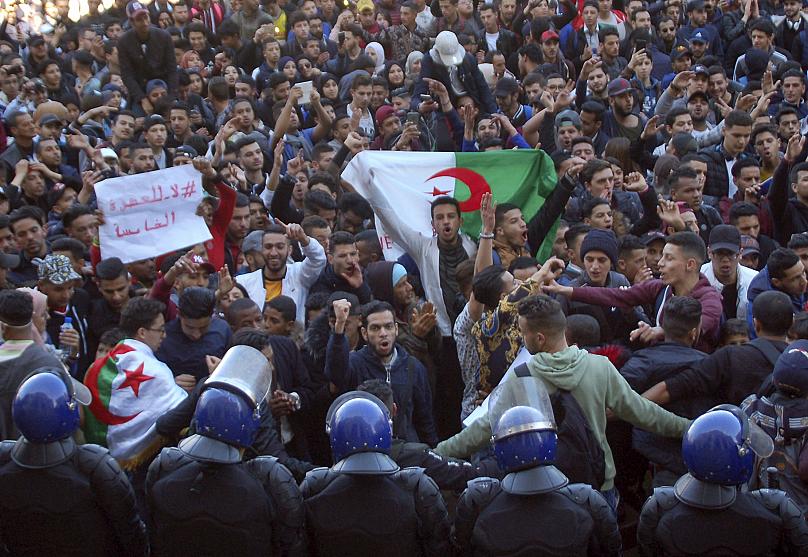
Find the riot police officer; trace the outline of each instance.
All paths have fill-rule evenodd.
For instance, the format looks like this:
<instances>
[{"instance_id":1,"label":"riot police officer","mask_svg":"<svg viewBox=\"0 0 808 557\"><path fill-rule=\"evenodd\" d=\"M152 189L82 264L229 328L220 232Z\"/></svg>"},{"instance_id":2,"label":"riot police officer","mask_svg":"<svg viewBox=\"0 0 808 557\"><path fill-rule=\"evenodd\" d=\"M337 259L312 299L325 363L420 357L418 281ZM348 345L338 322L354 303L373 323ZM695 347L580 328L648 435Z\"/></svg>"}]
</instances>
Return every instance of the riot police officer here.
<instances>
[{"instance_id":1,"label":"riot police officer","mask_svg":"<svg viewBox=\"0 0 808 557\"><path fill-rule=\"evenodd\" d=\"M412 557L422 555L444 556L449 554L449 523L444 502L436 485L420 468L400 468L389 455L392 441L392 420L386 407L379 399L369 393L354 391L342 395L333 402L327 414L327 427L335 466L329 468L318 468L308 473L301 487L305 503L310 551L320 557L351 555L358 556Z\"/></svg>"},{"instance_id":2,"label":"riot police officer","mask_svg":"<svg viewBox=\"0 0 808 557\"><path fill-rule=\"evenodd\" d=\"M488 416L493 434L494 452L500 468L508 474L500 481L488 477L471 480L458 502L452 537L462 555L618 555L620 550L621 540L615 516L603 496L586 484L570 484L566 476L552 464L556 454L557 438L555 422L549 397L542 381L534 377L514 377L498 386L490 395Z\"/></svg>"},{"instance_id":3,"label":"riot police officer","mask_svg":"<svg viewBox=\"0 0 808 557\"><path fill-rule=\"evenodd\" d=\"M302 498L292 475L275 457L262 456L243 462L244 449L251 446L260 424L260 409L272 386L272 374L266 358L256 349L245 346L231 347L207 380L197 403L192 423L195 434L181 441L177 448L165 448L150 466L146 480L146 490L154 555L286 555L301 552L305 543Z\"/></svg>"},{"instance_id":4,"label":"riot police officer","mask_svg":"<svg viewBox=\"0 0 808 557\"><path fill-rule=\"evenodd\" d=\"M772 439L735 406L721 404L694 420L683 438L682 453L688 472L671 487L657 488L642 509L637 534L642 555L673 555L680 556L713 555L804 555L808 550L808 528L798 508L783 491L766 489L748 492L741 491L740 487L748 482L753 472L756 455L765 458L771 455L773 448Z\"/></svg>"},{"instance_id":5,"label":"riot police officer","mask_svg":"<svg viewBox=\"0 0 808 557\"><path fill-rule=\"evenodd\" d=\"M125 475L106 449L96 445L77 445L72 436L80 424L79 406L91 403L91 393L85 386L72 379L62 367L36 369L20 386L12 404L12 416L16 427L23 435L16 441L3 441L0 447L0 540L11 555L105 556L109 555L140 556L148 554L148 544L145 526L138 515L133 490Z\"/></svg>"}]
</instances>

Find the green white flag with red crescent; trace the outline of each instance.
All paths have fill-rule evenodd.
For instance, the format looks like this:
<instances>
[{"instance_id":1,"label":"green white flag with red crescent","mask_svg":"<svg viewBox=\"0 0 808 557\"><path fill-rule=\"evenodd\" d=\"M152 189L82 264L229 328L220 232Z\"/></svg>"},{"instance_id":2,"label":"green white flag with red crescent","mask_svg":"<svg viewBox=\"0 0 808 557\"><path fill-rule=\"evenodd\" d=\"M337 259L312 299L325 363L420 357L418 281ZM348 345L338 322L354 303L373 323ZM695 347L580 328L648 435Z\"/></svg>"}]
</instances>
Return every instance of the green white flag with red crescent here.
<instances>
[{"instance_id":1,"label":"green white flag with red crescent","mask_svg":"<svg viewBox=\"0 0 808 557\"><path fill-rule=\"evenodd\" d=\"M95 361L86 374L84 382L94 397L85 415L83 429L87 442L107 447L114 458L125 468L132 468L149 458L163 445L155 428L156 420L185 399L188 394L175 383L172 371L163 363L156 359L148 346L136 340L126 339L114 347L108 355Z\"/></svg>"},{"instance_id":2,"label":"green white flag with red crescent","mask_svg":"<svg viewBox=\"0 0 808 557\"><path fill-rule=\"evenodd\" d=\"M472 153L410 152L364 151L354 157L341 176L369 201L375 212L377 229L387 260L394 260L404 252L391 241L385 231L385 222L394 219L423 235L433 235L429 204L437 197L447 195L459 200L463 220L462 231L476 239L481 228L480 205L483 194L490 191L496 203L511 203L521 208L526 222L535 215L556 185L557 179L552 160L543 150L522 149ZM538 250L537 259L542 262L551 254L556 225L554 225Z\"/></svg>"}]
</instances>

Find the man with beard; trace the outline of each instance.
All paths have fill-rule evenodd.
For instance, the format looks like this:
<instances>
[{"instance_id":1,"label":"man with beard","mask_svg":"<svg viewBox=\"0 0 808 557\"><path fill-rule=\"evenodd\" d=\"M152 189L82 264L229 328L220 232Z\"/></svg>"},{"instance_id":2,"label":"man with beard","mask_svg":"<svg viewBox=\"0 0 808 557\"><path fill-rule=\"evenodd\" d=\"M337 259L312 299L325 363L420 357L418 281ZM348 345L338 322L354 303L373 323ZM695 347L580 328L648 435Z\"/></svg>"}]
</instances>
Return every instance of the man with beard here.
<instances>
[{"instance_id":1,"label":"man with beard","mask_svg":"<svg viewBox=\"0 0 808 557\"><path fill-rule=\"evenodd\" d=\"M358 351L350 351L343 332L350 310L350 303L345 300L334 301L336 324L328 343L325 374L342 391L351 390L364 381L371 379L385 379L392 387L398 412L393 422L394 432L397 437L410 441L422 442L434 447L438 440L432 415L432 401L426 370L423 365L396 342L398 331L394 309L388 302L372 301L362 311L363 323L361 331L367 345Z\"/></svg>"},{"instance_id":2,"label":"man with beard","mask_svg":"<svg viewBox=\"0 0 808 557\"><path fill-rule=\"evenodd\" d=\"M356 295L362 305L371 301L372 295L369 287L365 282L362 269L359 263L359 254L353 234L343 231L338 231L331 235L328 245L327 264L315 283L309 288L309 296L322 291L328 295L336 291L342 291Z\"/></svg>"},{"instance_id":3,"label":"man with beard","mask_svg":"<svg viewBox=\"0 0 808 557\"><path fill-rule=\"evenodd\" d=\"M305 323L305 302L309 289L316 281L326 264L326 257L322 246L315 240L307 236L299 224L290 224L285 226L275 225L270 226L264 232L262 244L265 267L235 278L246 289L250 298L261 308L268 301L280 295L288 296L294 300L297 308L297 320L301 323ZM291 241L298 242L305 259L299 262L287 263L291 248Z\"/></svg>"},{"instance_id":4,"label":"man with beard","mask_svg":"<svg viewBox=\"0 0 808 557\"><path fill-rule=\"evenodd\" d=\"M10 214L10 228L15 238L17 246L20 250L20 264L7 276L11 283L17 286L32 286L38 281L38 270L36 265L31 261L35 258L44 258L48 252L48 246L46 240L45 214L38 208L30 206L23 206Z\"/></svg>"},{"instance_id":5,"label":"man with beard","mask_svg":"<svg viewBox=\"0 0 808 557\"><path fill-rule=\"evenodd\" d=\"M604 130L609 137L626 137L632 142L638 141L644 129L645 119L642 115L635 115L632 111L635 101L634 90L629 81L623 78L617 78L610 82L607 88L610 108L604 116Z\"/></svg>"},{"instance_id":6,"label":"man with beard","mask_svg":"<svg viewBox=\"0 0 808 557\"><path fill-rule=\"evenodd\" d=\"M95 354L98 347L100 337L107 331L118 326L120 319L121 313L130 300L130 277L126 267L118 257L101 260L95 268L95 280L102 297L91 301L88 322L88 341L90 354Z\"/></svg>"}]
</instances>

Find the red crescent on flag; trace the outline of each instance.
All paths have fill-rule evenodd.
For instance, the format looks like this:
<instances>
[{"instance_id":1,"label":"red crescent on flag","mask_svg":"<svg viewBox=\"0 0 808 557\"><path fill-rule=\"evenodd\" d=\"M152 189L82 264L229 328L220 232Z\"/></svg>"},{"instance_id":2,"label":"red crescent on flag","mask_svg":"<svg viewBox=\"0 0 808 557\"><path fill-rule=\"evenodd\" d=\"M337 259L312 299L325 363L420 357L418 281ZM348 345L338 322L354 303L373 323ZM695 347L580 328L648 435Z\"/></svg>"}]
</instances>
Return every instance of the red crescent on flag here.
<instances>
[{"instance_id":1,"label":"red crescent on flag","mask_svg":"<svg viewBox=\"0 0 808 557\"><path fill-rule=\"evenodd\" d=\"M470 197L466 200L459 203L461 212L473 212L480 209L482 197L485 193L491 193L491 188L483 176L467 168L453 167L437 172L427 179L427 181L438 177L451 177L459 180L465 184L470 190Z\"/></svg>"},{"instance_id":2,"label":"red crescent on flag","mask_svg":"<svg viewBox=\"0 0 808 557\"><path fill-rule=\"evenodd\" d=\"M98 377L102 369L112 357L135 350L133 348L121 343L117 346L106 356L95 361L87 372L84 382L91 392L92 396L92 401L88 408L97 420L108 425L120 425L134 419L140 413L128 416L121 416L111 413L104 405L99 395L98 388Z\"/></svg>"}]
</instances>

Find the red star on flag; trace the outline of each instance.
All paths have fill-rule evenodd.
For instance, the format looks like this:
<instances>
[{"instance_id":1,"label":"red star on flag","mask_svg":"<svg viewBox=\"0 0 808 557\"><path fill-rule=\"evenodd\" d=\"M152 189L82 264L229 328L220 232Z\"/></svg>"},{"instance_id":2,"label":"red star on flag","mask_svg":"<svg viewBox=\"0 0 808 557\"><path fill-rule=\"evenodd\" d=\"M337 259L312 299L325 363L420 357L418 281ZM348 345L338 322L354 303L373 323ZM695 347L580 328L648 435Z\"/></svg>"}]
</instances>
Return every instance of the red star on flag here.
<instances>
[{"instance_id":1,"label":"red star on flag","mask_svg":"<svg viewBox=\"0 0 808 557\"><path fill-rule=\"evenodd\" d=\"M123 370L127 377L117 388L117 390L122 390L128 387L130 387L137 398L139 395L139 389L142 383L154 379L154 377L143 374L144 364L142 361L139 366L134 370Z\"/></svg>"},{"instance_id":2,"label":"red star on flag","mask_svg":"<svg viewBox=\"0 0 808 557\"><path fill-rule=\"evenodd\" d=\"M430 194L434 197L445 195L449 195L451 191L447 190L440 190L435 186L433 186L433 188L432 192L423 192L429 194Z\"/></svg>"}]
</instances>

